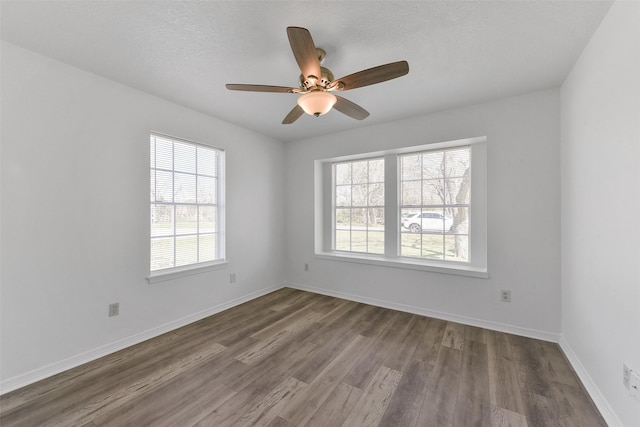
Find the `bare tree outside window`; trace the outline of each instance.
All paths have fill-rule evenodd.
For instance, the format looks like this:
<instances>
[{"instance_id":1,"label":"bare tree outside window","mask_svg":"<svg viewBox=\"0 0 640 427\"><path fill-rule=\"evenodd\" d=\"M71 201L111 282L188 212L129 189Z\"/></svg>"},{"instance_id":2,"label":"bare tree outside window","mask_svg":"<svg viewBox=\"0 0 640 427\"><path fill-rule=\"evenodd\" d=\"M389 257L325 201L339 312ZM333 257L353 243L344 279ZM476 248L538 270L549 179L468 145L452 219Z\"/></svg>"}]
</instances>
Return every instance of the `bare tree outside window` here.
<instances>
[{"instance_id":1,"label":"bare tree outside window","mask_svg":"<svg viewBox=\"0 0 640 427\"><path fill-rule=\"evenodd\" d=\"M407 154L400 157L400 186L401 256L463 262L469 262L469 228L471 176L471 147L456 147L458 148Z\"/></svg>"},{"instance_id":2,"label":"bare tree outside window","mask_svg":"<svg viewBox=\"0 0 640 427\"><path fill-rule=\"evenodd\" d=\"M334 187L335 197L334 201L335 235L335 250L379 254L384 254L384 158L337 163L333 164L334 174Z\"/></svg>"}]
</instances>

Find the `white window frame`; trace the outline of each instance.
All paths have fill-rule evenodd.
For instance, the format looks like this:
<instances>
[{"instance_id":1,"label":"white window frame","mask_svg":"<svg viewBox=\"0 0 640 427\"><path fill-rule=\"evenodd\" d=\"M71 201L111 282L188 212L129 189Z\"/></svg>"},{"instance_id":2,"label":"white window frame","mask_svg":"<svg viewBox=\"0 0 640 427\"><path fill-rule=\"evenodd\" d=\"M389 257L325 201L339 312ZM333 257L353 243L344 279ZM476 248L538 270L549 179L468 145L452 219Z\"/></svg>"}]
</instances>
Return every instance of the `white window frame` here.
<instances>
[{"instance_id":1,"label":"white window frame","mask_svg":"<svg viewBox=\"0 0 640 427\"><path fill-rule=\"evenodd\" d=\"M472 186L471 178L472 170L471 166L473 162L471 154L471 146L467 145L440 149L432 149L424 151L419 151L398 155L399 173L399 188L402 188L402 184L406 182L409 183L419 184L420 203L416 204L412 204L402 199L404 195L400 194L398 205L401 215L403 211L419 212L421 218L425 215L438 215L443 216L447 210L452 211L457 208L468 208L469 212L473 211L470 201L459 205L453 200L448 200L446 196L434 204L423 201L425 173L424 168L421 168L420 176L404 180L402 177L402 166L404 158L409 158L417 156L436 154L440 153L444 156L443 162L447 163L447 157L446 153L464 150L469 153L469 163L468 167L469 177L469 182ZM452 261L458 263L471 264L470 258L465 261L447 259L446 245L447 237L462 236L468 239L471 234L467 223L467 233L457 233L454 235L447 235L446 219L443 217L440 230L436 234L430 231L426 231L426 237L430 236L437 236L442 250L443 261ZM415 237L419 237L421 242L421 252L425 249L424 244L425 232L415 233L409 233L401 228L400 239L402 245L404 239L411 240ZM439 171L437 180L442 182L443 184L451 179L461 178L462 175L450 177L451 176L440 176L441 171ZM423 256L412 256L403 254L401 249L400 257L423 259ZM467 250L467 258L471 255L471 251ZM444 191L449 184L445 184L442 190Z\"/></svg>"},{"instance_id":2,"label":"white window frame","mask_svg":"<svg viewBox=\"0 0 640 427\"><path fill-rule=\"evenodd\" d=\"M332 162L332 224L336 225L336 211L339 209L348 209L352 211L355 209L380 209L385 210L384 201L382 205L368 205L369 200L366 201L365 205L359 206L354 206L350 203L348 207L337 206L336 203L337 198L336 191L337 186L336 167L343 164L351 164L355 161ZM337 249L337 230L335 226L332 226L332 250L339 252L358 254L371 254L375 252L366 250L364 251L359 251L352 249ZM370 230L367 223L366 230L361 230L367 232L366 245L368 249L369 245L369 232L380 233L384 236L384 226L382 230ZM371 161L384 160L384 157L373 157L371 158L359 158L356 162L367 162ZM367 172L367 180L366 185L379 184L379 182L370 181L370 175L368 170ZM360 185L364 183L352 183L349 184L352 190L354 185ZM350 234L353 233L352 224L350 224ZM350 245L353 245L353 241L350 237ZM351 196L353 202L353 193Z\"/></svg>"},{"instance_id":3,"label":"white window frame","mask_svg":"<svg viewBox=\"0 0 640 427\"><path fill-rule=\"evenodd\" d=\"M320 259L368 264L482 278L488 278L487 255L487 143L486 136L466 139L421 145L396 149L316 160L314 164L315 182L314 200L315 210L314 226L315 234L315 256ZM401 225L398 218L400 213L399 206L400 202L399 155L408 153L447 149L463 146L471 146L471 197L469 262L435 260L400 256L400 241ZM385 255L380 255L346 252L333 250L333 189L332 164L338 162L370 159L376 157L385 157Z\"/></svg>"},{"instance_id":4,"label":"white window frame","mask_svg":"<svg viewBox=\"0 0 640 427\"><path fill-rule=\"evenodd\" d=\"M216 201L215 205L216 213L216 251L217 257L215 260L200 262L150 271L147 279L149 283L154 283L219 269L227 265L226 254L225 223L225 150L221 148L176 137L156 132L150 132L150 139L155 138L159 138L169 140L175 143L180 143L197 147L201 147L215 151L217 163L216 166ZM166 202L162 204L174 206L183 204L174 200L171 202ZM151 222L151 206L159 202L150 201L150 209L148 217ZM152 238L151 233L151 225L149 221L149 236L148 242L151 243ZM155 170L155 165L150 164L150 171ZM203 205L197 202L189 204L196 206ZM151 253L149 251L148 262L150 261ZM194 175L199 176L196 171ZM176 236L174 231L173 238ZM199 230L196 234L200 234Z\"/></svg>"}]
</instances>

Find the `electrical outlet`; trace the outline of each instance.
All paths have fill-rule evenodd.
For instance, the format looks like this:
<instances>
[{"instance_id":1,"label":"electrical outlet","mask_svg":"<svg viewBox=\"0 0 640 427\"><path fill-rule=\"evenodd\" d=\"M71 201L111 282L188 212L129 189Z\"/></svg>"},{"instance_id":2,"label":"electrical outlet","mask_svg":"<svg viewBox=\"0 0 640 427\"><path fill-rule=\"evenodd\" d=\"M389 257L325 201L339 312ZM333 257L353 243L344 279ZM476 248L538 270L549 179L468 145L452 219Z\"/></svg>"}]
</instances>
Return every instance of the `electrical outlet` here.
<instances>
[{"instance_id":1,"label":"electrical outlet","mask_svg":"<svg viewBox=\"0 0 640 427\"><path fill-rule=\"evenodd\" d=\"M638 400L640 400L640 374L632 371L630 373L630 386L629 391L631 396Z\"/></svg>"},{"instance_id":2,"label":"electrical outlet","mask_svg":"<svg viewBox=\"0 0 640 427\"><path fill-rule=\"evenodd\" d=\"M304 271L307 272L309 271L309 264L304 264Z\"/></svg>"},{"instance_id":3,"label":"electrical outlet","mask_svg":"<svg viewBox=\"0 0 640 427\"><path fill-rule=\"evenodd\" d=\"M623 363L623 384L625 388L629 389L630 387L630 382L631 370L627 365Z\"/></svg>"},{"instance_id":4,"label":"electrical outlet","mask_svg":"<svg viewBox=\"0 0 640 427\"><path fill-rule=\"evenodd\" d=\"M232 284L236 282L236 273L231 273L230 276L230 283Z\"/></svg>"},{"instance_id":5,"label":"electrical outlet","mask_svg":"<svg viewBox=\"0 0 640 427\"><path fill-rule=\"evenodd\" d=\"M509 290L501 290L500 299L501 302L511 302L511 291Z\"/></svg>"},{"instance_id":6,"label":"electrical outlet","mask_svg":"<svg viewBox=\"0 0 640 427\"><path fill-rule=\"evenodd\" d=\"M108 310L109 317L111 317L119 315L119 303L111 303L113 304L109 304L109 312Z\"/></svg>"}]
</instances>

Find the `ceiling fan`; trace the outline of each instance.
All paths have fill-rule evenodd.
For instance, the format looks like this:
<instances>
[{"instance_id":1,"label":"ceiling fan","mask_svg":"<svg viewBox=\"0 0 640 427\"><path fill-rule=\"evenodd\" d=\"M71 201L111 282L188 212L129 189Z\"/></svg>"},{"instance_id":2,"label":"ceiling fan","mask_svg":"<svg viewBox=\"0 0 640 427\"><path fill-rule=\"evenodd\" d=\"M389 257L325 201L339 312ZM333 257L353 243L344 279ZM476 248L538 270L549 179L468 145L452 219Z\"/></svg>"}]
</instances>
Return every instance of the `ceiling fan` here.
<instances>
[{"instance_id":1,"label":"ceiling fan","mask_svg":"<svg viewBox=\"0 0 640 427\"><path fill-rule=\"evenodd\" d=\"M333 93L375 84L403 76L410 70L407 61L400 61L378 66L357 72L335 80L333 74L329 69L320 65L324 59L326 52L322 49L316 48L310 33L307 29L299 27L287 27L287 33L292 50L301 72L299 84L299 88L279 86L248 84L226 84L226 88L230 90L300 94L295 107L287 114L282 123L290 124L294 122L305 113L318 117L328 112L333 108L354 119L361 120L369 116L369 112L358 105Z\"/></svg>"}]
</instances>

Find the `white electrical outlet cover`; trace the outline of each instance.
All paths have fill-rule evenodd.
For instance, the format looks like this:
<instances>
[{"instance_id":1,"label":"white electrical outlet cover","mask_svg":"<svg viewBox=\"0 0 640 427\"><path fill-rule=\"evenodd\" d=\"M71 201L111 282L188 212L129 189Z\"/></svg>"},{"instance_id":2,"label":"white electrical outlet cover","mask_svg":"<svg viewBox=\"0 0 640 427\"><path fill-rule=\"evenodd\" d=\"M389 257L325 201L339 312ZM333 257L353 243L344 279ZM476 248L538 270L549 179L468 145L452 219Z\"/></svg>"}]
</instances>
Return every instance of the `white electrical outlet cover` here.
<instances>
[{"instance_id":1,"label":"white electrical outlet cover","mask_svg":"<svg viewBox=\"0 0 640 427\"><path fill-rule=\"evenodd\" d=\"M630 386L629 391L631 396L635 398L640 400L640 374L632 371L630 375Z\"/></svg>"}]
</instances>

